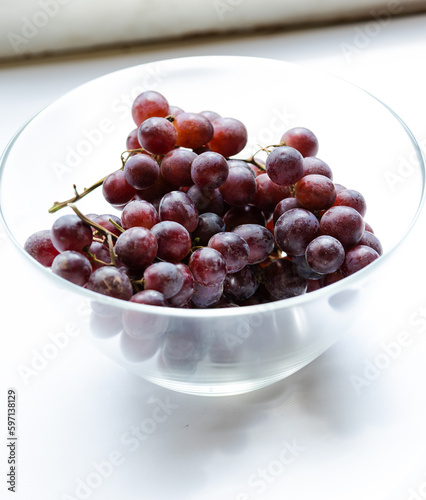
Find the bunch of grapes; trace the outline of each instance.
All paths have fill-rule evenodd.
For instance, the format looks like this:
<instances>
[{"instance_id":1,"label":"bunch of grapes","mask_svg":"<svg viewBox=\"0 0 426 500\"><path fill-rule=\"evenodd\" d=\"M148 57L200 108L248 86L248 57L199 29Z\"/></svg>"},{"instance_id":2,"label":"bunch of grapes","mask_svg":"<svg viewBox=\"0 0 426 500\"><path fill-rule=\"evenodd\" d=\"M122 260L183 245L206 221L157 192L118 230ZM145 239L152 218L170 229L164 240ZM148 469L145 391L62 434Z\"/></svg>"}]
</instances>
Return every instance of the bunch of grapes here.
<instances>
[{"instance_id":1,"label":"bunch of grapes","mask_svg":"<svg viewBox=\"0 0 426 500\"><path fill-rule=\"evenodd\" d=\"M130 132L122 158L122 167L83 192L64 202L54 204L51 213L68 206L73 212L57 218L49 230L42 230L29 237L25 244L26 251L55 274L89 290L124 300L165 307L195 308L244 306L285 299L322 288L362 269L382 254L382 245L365 220L366 202L361 193L333 182L333 174L328 164L317 157L318 141L313 132L303 127L292 128L283 134L278 144L265 147L248 159L235 158L247 145L247 128L238 119L221 116L214 111L188 112L169 104L164 96L153 90L139 95L133 103L132 114L136 127ZM82 214L74 203L97 187L102 187L103 196L117 214Z\"/></svg>"}]
</instances>

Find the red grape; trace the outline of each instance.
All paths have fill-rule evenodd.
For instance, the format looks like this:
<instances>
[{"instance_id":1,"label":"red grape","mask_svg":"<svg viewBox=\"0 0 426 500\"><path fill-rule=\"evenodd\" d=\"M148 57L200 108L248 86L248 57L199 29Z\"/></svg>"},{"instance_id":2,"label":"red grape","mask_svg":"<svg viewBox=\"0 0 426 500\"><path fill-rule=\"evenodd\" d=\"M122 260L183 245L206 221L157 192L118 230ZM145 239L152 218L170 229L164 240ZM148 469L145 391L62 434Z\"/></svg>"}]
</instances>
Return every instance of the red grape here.
<instances>
[{"instance_id":1,"label":"red grape","mask_svg":"<svg viewBox=\"0 0 426 500\"><path fill-rule=\"evenodd\" d=\"M186 193L179 191L172 191L163 196L159 206L159 215L160 221L173 221L178 223L185 227L190 232L194 231L198 224L198 212L193 201L191 199Z\"/></svg>"},{"instance_id":2,"label":"red grape","mask_svg":"<svg viewBox=\"0 0 426 500\"><path fill-rule=\"evenodd\" d=\"M208 243L208 247L212 248L221 253L225 260L228 274L238 272L247 265L249 254L249 247L245 240L237 234L232 232L220 232L211 237Z\"/></svg>"},{"instance_id":3,"label":"red grape","mask_svg":"<svg viewBox=\"0 0 426 500\"><path fill-rule=\"evenodd\" d=\"M348 248L357 244L360 240L364 232L365 225L362 216L353 208L345 206L333 206L326 211L323 215L320 222L320 228L321 234L329 235L334 237L340 241L345 248Z\"/></svg>"},{"instance_id":4,"label":"red grape","mask_svg":"<svg viewBox=\"0 0 426 500\"><path fill-rule=\"evenodd\" d=\"M25 242L24 247L25 251L41 264L46 267L50 267L54 259L59 253L53 244L51 239L50 230L41 230L31 235Z\"/></svg>"},{"instance_id":5,"label":"red grape","mask_svg":"<svg viewBox=\"0 0 426 500\"><path fill-rule=\"evenodd\" d=\"M349 189L343 189L338 192L334 204L336 206L348 206L353 208L359 212L362 217L364 217L366 213L367 208L366 201L363 195L359 192L355 190Z\"/></svg>"},{"instance_id":6,"label":"red grape","mask_svg":"<svg viewBox=\"0 0 426 500\"><path fill-rule=\"evenodd\" d=\"M151 117L165 117L169 115L169 105L167 99L161 94L155 91L145 91L136 97L132 105L132 117L137 126L138 126L147 119Z\"/></svg>"},{"instance_id":7,"label":"red grape","mask_svg":"<svg viewBox=\"0 0 426 500\"><path fill-rule=\"evenodd\" d=\"M308 210L300 208L295 208L285 212L277 221L275 225L275 238L276 242L281 249L289 255L294 256L304 255L306 248L311 241L319 235L319 229L320 225L316 217Z\"/></svg>"},{"instance_id":8,"label":"red grape","mask_svg":"<svg viewBox=\"0 0 426 500\"><path fill-rule=\"evenodd\" d=\"M191 176L192 180L200 189L204 190L206 189L211 190L219 188L225 182L228 177L229 169L226 159L220 154L213 152L204 152L197 157L192 163L191 168Z\"/></svg>"},{"instance_id":9,"label":"red grape","mask_svg":"<svg viewBox=\"0 0 426 500\"><path fill-rule=\"evenodd\" d=\"M318 140L314 133L308 129L303 127L295 127L285 132L281 138L281 142L288 146L292 147L296 149L301 153L303 157L316 156L318 149Z\"/></svg>"},{"instance_id":10,"label":"red grape","mask_svg":"<svg viewBox=\"0 0 426 500\"><path fill-rule=\"evenodd\" d=\"M171 221L163 221L153 226L151 230L158 242L158 246L157 257L162 260L170 262L176 263L184 259L190 251L191 247L191 238L186 228L177 222Z\"/></svg>"},{"instance_id":11,"label":"red grape","mask_svg":"<svg viewBox=\"0 0 426 500\"><path fill-rule=\"evenodd\" d=\"M117 256L124 265L130 268L142 268L152 263L157 253L158 244L155 236L151 231L143 227L131 227L121 234L117 240L115 246L115 251Z\"/></svg>"},{"instance_id":12,"label":"red grape","mask_svg":"<svg viewBox=\"0 0 426 500\"><path fill-rule=\"evenodd\" d=\"M379 258L379 254L372 248L368 246L362 245L357 245L347 251L345 259L340 269L344 278L359 271L378 258Z\"/></svg>"},{"instance_id":13,"label":"red grape","mask_svg":"<svg viewBox=\"0 0 426 500\"><path fill-rule=\"evenodd\" d=\"M229 171L227 179L221 186L219 190L222 195L225 202L232 206L242 206L253 202L256 194L256 180L246 166L234 166Z\"/></svg>"},{"instance_id":14,"label":"red grape","mask_svg":"<svg viewBox=\"0 0 426 500\"><path fill-rule=\"evenodd\" d=\"M135 154L126 161L124 169L124 175L127 182L133 187L138 190L146 189L154 184L158 177L160 172L160 169L157 162L151 157L145 154Z\"/></svg>"},{"instance_id":15,"label":"red grape","mask_svg":"<svg viewBox=\"0 0 426 500\"><path fill-rule=\"evenodd\" d=\"M138 139L143 148L155 155L164 155L170 151L175 147L177 138L177 133L173 124L165 118L155 117L146 119L139 127L138 132Z\"/></svg>"},{"instance_id":16,"label":"red grape","mask_svg":"<svg viewBox=\"0 0 426 500\"><path fill-rule=\"evenodd\" d=\"M150 229L159 222L159 216L154 206L150 203L144 200L133 200L124 207L121 218L124 230L137 226L143 227Z\"/></svg>"},{"instance_id":17,"label":"red grape","mask_svg":"<svg viewBox=\"0 0 426 500\"><path fill-rule=\"evenodd\" d=\"M345 258L345 252L341 243L334 237L326 235L320 235L309 243L306 249L305 256L306 254L306 260L311 269L322 274L329 274L338 270L342 264Z\"/></svg>"},{"instance_id":18,"label":"red grape","mask_svg":"<svg viewBox=\"0 0 426 500\"><path fill-rule=\"evenodd\" d=\"M244 224L236 227L233 231L246 241L249 247L249 251L248 264L256 264L261 262L267 258L274 249L274 237L265 227L257 224Z\"/></svg>"},{"instance_id":19,"label":"red grape","mask_svg":"<svg viewBox=\"0 0 426 500\"><path fill-rule=\"evenodd\" d=\"M213 126L210 120L201 114L184 112L179 114L174 121L174 126L176 127L177 135L176 145L179 146L194 149L201 147L208 143L213 136Z\"/></svg>"},{"instance_id":20,"label":"red grape","mask_svg":"<svg viewBox=\"0 0 426 500\"><path fill-rule=\"evenodd\" d=\"M71 250L67 250L56 256L52 264L52 272L69 281L80 286L84 286L88 281L92 272L92 266L89 260L79 252Z\"/></svg>"},{"instance_id":21,"label":"red grape","mask_svg":"<svg viewBox=\"0 0 426 500\"><path fill-rule=\"evenodd\" d=\"M57 250L61 252L68 250L82 251L85 248L91 245L93 238L93 233L90 225L84 222L75 214L68 214L60 217L53 223L50 234L52 243Z\"/></svg>"},{"instance_id":22,"label":"red grape","mask_svg":"<svg viewBox=\"0 0 426 500\"><path fill-rule=\"evenodd\" d=\"M112 266L105 266L96 270L92 273L86 286L87 289L108 296L125 300L129 300L133 293L132 285L128 277L118 269Z\"/></svg>"},{"instance_id":23,"label":"red grape","mask_svg":"<svg viewBox=\"0 0 426 500\"><path fill-rule=\"evenodd\" d=\"M212 151L219 153L226 158L237 154L245 148L247 141L247 130L244 124L240 121L234 118L227 118L221 117L214 120L213 125L214 131L213 136L209 143L207 144Z\"/></svg>"},{"instance_id":24,"label":"red grape","mask_svg":"<svg viewBox=\"0 0 426 500\"><path fill-rule=\"evenodd\" d=\"M120 206L124 205L131 200L137 191L135 188L128 183L125 177L124 171L119 170L108 175L104 181L102 187L103 195L107 202L114 206Z\"/></svg>"},{"instance_id":25,"label":"red grape","mask_svg":"<svg viewBox=\"0 0 426 500\"><path fill-rule=\"evenodd\" d=\"M191 176L191 166L193 162L197 157L197 153L179 148L178 148L171 151L165 155L161 162L160 168L161 174L166 181L176 186L190 186L193 182Z\"/></svg>"},{"instance_id":26,"label":"red grape","mask_svg":"<svg viewBox=\"0 0 426 500\"><path fill-rule=\"evenodd\" d=\"M299 151L291 147L285 146L277 147L268 155L266 161L266 171L272 181L282 186L289 186L296 183L300 179L302 178L304 169L303 164L303 158Z\"/></svg>"},{"instance_id":27,"label":"red grape","mask_svg":"<svg viewBox=\"0 0 426 500\"><path fill-rule=\"evenodd\" d=\"M333 182L328 177L317 174L311 174L303 177L295 184L295 197L302 206L310 210L323 210L332 206L336 199L336 192Z\"/></svg>"},{"instance_id":28,"label":"red grape","mask_svg":"<svg viewBox=\"0 0 426 500\"><path fill-rule=\"evenodd\" d=\"M300 295L305 293L307 285L306 280L298 274L296 267L290 260L283 258L277 258L264 268L264 283L267 290L274 299L284 299Z\"/></svg>"},{"instance_id":29,"label":"red grape","mask_svg":"<svg viewBox=\"0 0 426 500\"><path fill-rule=\"evenodd\" d=\"M226 262L222 254L213 248L205 247L197 249L193 252L189 260L188 266L196 282L204 286L213 286L224 281L226 274Z\"/></svg>"}]
</instances>

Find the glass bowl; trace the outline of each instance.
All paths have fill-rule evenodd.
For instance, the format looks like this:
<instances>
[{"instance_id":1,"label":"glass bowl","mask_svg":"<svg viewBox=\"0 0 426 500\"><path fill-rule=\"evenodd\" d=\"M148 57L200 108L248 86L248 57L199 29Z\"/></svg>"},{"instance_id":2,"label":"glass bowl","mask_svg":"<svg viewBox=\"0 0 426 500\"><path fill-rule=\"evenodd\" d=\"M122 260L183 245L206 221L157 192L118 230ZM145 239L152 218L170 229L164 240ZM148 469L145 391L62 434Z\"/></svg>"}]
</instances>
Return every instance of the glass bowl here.
<instances>
[{"instance_id":1,"label":"glass bowl","mask_svg":"<svg viewBox=\"0 0 426 500\"><path fill-rule=\"evenodd\" d=\"M348 83L312 70L282 61L245 57L213 56L166 60L137 66L109 74L78 87L41 111L19 131L8 146L2 157L0 195L2 220L8 234L23 258L23 265L34 283L45 282L52 305L66 318L78 324L87 337L112 359L131 372L158 385L186 393L212 396L237 394L261 388L290 375L315 359L351 328L361 314L375 314L373 305L381 286L380 271L389 272L398 254L396 250L416 221L424 199L425 171L423 158L417 143L406 126L391 109L364 91ZM71 212L68 208L53 216L47 212L54 201L69 199L73 194L73 183L81 190L121 166L120 155L125 148L127 135L134 127L130 111L133 98L144 90L156 90L164 94L170 103L188 111L215 110L223 116L232 116L244 122L249 132L248 146L237 157L246 158L261 146L276 144L284 131L295 126L303 126L315 131L320 145L318 156L332 166L334 181L364 193L368 207L366 218L385 248L383 256L359 272L327 287L294 298L253 306L205 310L164 308L131 303L99 295L61 279L30 258L22 248L26 238L37 230L50 228L56 216ZM98 191L77 202L83 213L115 213ZM123 317L139 321L141 331L138 340L122 331Z\"/></svg>"}]
</instances>

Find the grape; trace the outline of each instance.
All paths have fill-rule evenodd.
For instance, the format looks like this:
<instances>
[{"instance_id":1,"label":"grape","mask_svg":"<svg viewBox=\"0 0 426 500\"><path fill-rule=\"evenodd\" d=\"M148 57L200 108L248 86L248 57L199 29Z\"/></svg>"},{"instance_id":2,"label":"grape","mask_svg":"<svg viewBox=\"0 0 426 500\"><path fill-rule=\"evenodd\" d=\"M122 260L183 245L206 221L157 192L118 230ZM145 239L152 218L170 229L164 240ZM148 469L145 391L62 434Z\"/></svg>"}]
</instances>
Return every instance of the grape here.
<instances>
[{"instance_id":1,"label":"grape","mask_svg":"<svg viewBox=\"0 0 426 500\"><path fill-rule=\"evenodd\" d=\"M264 283L266 288L270 295L276 299L284 299L300 295L305 293L307 286L306 279L300 276L297 271L296 266L290 260L283 258L278 258L271 262L264 270Z\"/></svg>"},{"instance_id":2,"label":"grape","mask_svg":"<svg viewBox=\"0 0 426 500\"><path fill-rule=\"evenodd\" d=\"M249 247L249 251L248 264L256 264L265 260L274 249L274 236L264 227L257 224L244 224L236 227L233 231L246 241Z\"/></svg>"},{"instance_id":3,"label":"grape","mask_svg":"<svg viewBox=\"0 0 426 500\"><path fill-rule=\"evenodd\" d=\"M133 200L126 205L123 210L121 216L123 228L127 229L138 226L150 229L159 222L159 216L154 206L150 203L144 200Z\"/></svg>"},{"instance_id":4,"label":"grape","mask_svg":"<svg viewBox=\"0 0 426 500\"><path fill-rule=\"evenodd\" d=\"M229 274L225 277L223 294L232 300L245 300L251 297L256 291L259 284L253 270L249 265L232 274Z\"/></svg>"},{"instance_id":5,"label":"grape","mask_svg":"<svg viewBox=\"0 0 426 500\"><path fill-rule=\"evenodd\" d=\"M133 187L138 190L146 189L154 184L158 177L160 172L160 169L156 161L151 157L145 154L135 154L126 161L124 169L124 175L127 182Z\"/></svg>"},{"instance_id":6,"label":"grape","mask_svg":"<svg viewBox=\"0 0 426 500\"><path fill-rule=\"evenodd\" d=\"M89 260L79 252L71 250L67 250L56 256L52 263L51 269L53 273L79 286L84 286L87 282L92 272L92 266Z\"/></svg>"},{"instance_id":7,"label":"grape","mask_svg":"<svg viewBox=\"0 0 426 500\"><path fill-rule=\"evenodd\" d=\"M213 136L213 126L210 120L201 114L197 113L188 113L184 112L177 116L174 122L177 132L177 139L176 144L179 146L193 149L201 147L208 143Z\"/></svg>"},{"instance_id":8,"label":"grape","mask_svg":"<svg viewBox=\"0 0 426 500\"><path fill-rule=\"evenodd\" d=\"M117 256L124 265L130 268L142 268L152 263L157 253L158 244L155 236L151 231L143 227L131 227L121 234L117 240L115 246L115 251Z\"/></svg>"},{"instance_id":9,"label":"grape","mask_svg":"<svg viewBox=\"0 0 426 500\"><path fill-rule=\"evenodd\" d=\"M246 166L234 166L229 171L227 179L221 186L219 190L222 195L225 202L232 206L242 206L253 202L256 194L256 180Z\"/></svg>"},{"instance_id":10,"label":"grape","mask_svg":"<svg viewBox=\"0 0 426 500\"><path fill-rule=\"evenodd\" d=\"M167 193L175 189L175 186L166 181L162 176L160 170L160 174L155 183L150 187L143 190L138 190L135 196L135 199L140 200L144 200L150 202L157 210L162 197Z\"/></svg>"},{"instance_id":11,"label":"grape","mask_svg":"<svg viewBox=\"0 0 426 500\"><path fill-rule=\"evenodd\" d=\"M379 254L372 248L368 246L362 245L357 245L347 251L345 259L340 269L343 276L344 277L351 275L365 267L372 262L378 258L379 258Z\"/></svg>"},{"instance_id":12,"label":"grape","mask_svg":"<svg viewBox=\"0 0 426 500\"><path fill-rule=\"evenodd\" d=\"M214 120L213 125L214 132L212 138L207 145L208 145L211 150L220 154L227 158L235 155L242 151L246 145L248 136L246 127L242 122L234 118L227 118L221 117Z\"/></svg>"},{"instance_id":13,"label":"grape","mask_svg":"<svg viewBox=\"0 0 426 500\"><path fill-rule=\"evenodd\" d=\"M316 174L323 175L327 177L331 180L333 180L333 176L332 171L328 164L323 161L317 157L313 156L308 156L303 159L304 171L304 176L307 175Z\"/></svg>"},{"instance_id":14,"label":"grape","mask_svg":"<svg viewBox=\"0 0 426 500\"><path fill-rule=\"evenodd\" d=\"M213 286L224 281L226 274L226 262L222 254L213 248L205 247L197 249L193 252L189 260L188 266L196 282L204 286Z\"/></svg>"},{"instance_id":15,"label":"grape","mask_svg":"<svg viewBox=\"0 0 426 500\"><path fill-rule=\"evenodd\" d=\"M256 194L252 203L261 210L265 212L273 212L277 204L282 200L291 196L290 190L288 186L281 186L273 182L269 177L267 173L261 173L256 178Z\"/></svg>"},{"instance_id":16,"label":"grape","mask_svg":"<svg viewBox=\"0 0 426 500\"><path fill-rule=\"evenodd\" d=\"M333 206L326 211L323 215L320 222L320 230L322 234L333 236L340 241L345 248L348 248L357 244L360 240L364 232L365 225L362 216L354 208L343 206Z\"/></svg>"},{"instance_id":17,"label":"grape","mask_svg":"<svg viewBox=\"0 0 426 500\"><path fill-rule=\"evenodd\" d=\"M184 113L184 110L177 106L175 106L171 105L170 107L169 105L169 115L176 117L177 116L182 113Z\"/></svg>"},{"instance_id":18,"label":"grape","mask_svg":"<svg viewBox=\"0 0 426 500\"><path fill-rule=\"evenodd\" d=\"M281 249L289 255L294 256L304 255L307 245L315 238L319 235L319 231L320 225L317 219L312 213L305 209L299 208L295 208L287 211L279 217L275 225L275 238L276 242Z\"/></svg>"},{"instance_id":19,"label":"grape","mask_svg":"<svg viewBox=\"0 0 426 500\"><path fill-rule=\"evenodd\" d=\"M191 247L191 238L186 228L177 222L169 221L163 221L152 227L151 231L157 239L158 245L157 257L162 260L170 262L176 263L184 259L190 251Z\"/></svg>"},{"instance_id":20,"label":"grape","mask_svg":"<svg viewBox=\"0 0 426 500\"><path fill-rule=\"evenodd\" d=\"M227 205L225 203L221 194L218 189L210 190L206 189L202 190L198 186L194 185L188 189L187 194L193 201L199 213L200 214L210 212L214 213L221 216L225 214Z\"/></svg>"},{"instance_id":21,"label":"grape","mask_svg":"<svg viewBox=\"0 0 426 500\"><path fill-rule=\"evenodd\" d=\"M164 316L151 314L144 311L129 310L124 310L122 317L122 324L125 333L134 339L143 340L148 340L157 339L165 332L168 325L168 318ZM130 298L129 302L154 306L167 307L168 304L164 296L161 292L154 290L145 290L135 294Z\"/></svg>"},{"instance_id":22,"label":"grape","mask_svg":"<svg viewBox=\"0 0 426 500\"><path fill-rule=\"evenodd\" d=\"M363 195L359 192L355 190L349 189L345 189L338 192L334 205L337 206L348 206L353 208L359 212L362 217L364 217L367 209L366 201Z\"/></svg>"},{"instance_id":23,"label":"grape","mask_svg":"<svg viewBox=\"0 0 426 500\"><path fill-rule=\"evenodd\" d=\"M302 208L300 204L297 200L296 198L292 198L288 197L290 198L285 198L278 203L275 208L273 214L273 224L274 222L274 225L281 215L291 209L296 208Z\"/></svg>"},{"instance_id":24,"label":"grape","mask_svg":"<svg viewBox=\"0 0 426 500\"><path fill-rule=\"evenodd\" d=\"M183 284L180 290L176 294L169 298L169 302L170 306L175 307L182 307L186 305L189 301L193 294L194 290L194 280L192 274L189 269L184 263L179 263L175 265L180 271L183 277Z\"/></svg>"},{"instance_id":25,"label":"grape","mask_svg":"<svg viewBox=\"0 0 426 500\"><path fill-rule=\"evenodd\" d=\"M265 215L257 207L250 205L246 205L238 207L233 207L228 210L224 216L223 219L225 223L227 231L232 231L236 227L240 225L247 224L255 224L263 226L267 225L266 224Z\"/></svg>"},{"instance_id":26,"label":"grape","mask_svg":"<svg viewBox=\"0 0 426 500\"><path fill-rule=\"evenodd\" d=\"M306 260L305 255L301 255L299 256L291 256L291 260L296 267L298 274L302 277L308 280L318 280L324 277L324 273L319 273L313 270L309 265Z\"/></svg>"},{"instance_id":27,"label":"grape","mask_svg":"<svg viewBox=\"0 0 426 500\"><path fill-rule=\"evenodd\" d=\"M266 172L272 181L282 186L289 186L296 183L300 179L302 178L304 169L303 164L303 156L294 148L286 146L281 146L275 148L268 156L266 160Z\"/></svg>"},{"instance_id":28,"label":"grape","mask_svg":"<svg viewBox=\"0 0 426 500\"><path fill-rule=\"evenodd\" d=\"M126 150L140 149L141 148L140 144L138 140L138 128L134 128L129 134L126 140Z\"/></svg>"},{"instance_id":29,"label":"grape","mask_svg":"<svg viewBox=\"0 0 426 500\"><path fill-rule=\"evenodd\" d=\"M181 272L177 266L168 262L158 262L150 265L144 272L144 284L145 290L155 290L162 293L166 300L167 299L177 294L182 287L183 286L184 278Z\"/></svg>"},{"instance_id":30,"label":"grape","mask_svg":"<svg viewBox=\"0 0 426 500\"><path fill-rule=\"evenodd\" d=\"M200 114L204 116L212 122L217 119L221 117L218 113L213 111L207 110L203 111L201 111Z\"/></svg>"},{"instance_id":31,"label":"grape","mask_svg":"<svg viewBox=\"0 0 426 500\"><path fill-rule=\"evenodd\" d=\"M92 266L92 270L94 270L111 263L111 258L109 250L107 246L97 241L93 241L91 245L87 251L94 256L97 260L105 263L105 264L95 261L89 254L88 257Z\"/></svg>"},{"instance_id":32,"label":"grape","mask_svg":"<svg viewBox=\"0 0 426 500\"><path fill-rule=\"evenodd\" d=\"M228 159L227 162L230 169L237 166L245 168L252 174L254 178L256 178L256 174L252 167L253 166L245 161L237 159Z\"/></svg>"},{"instance_id":33,"label":"grape","mask_svg":"<svg viewBox=\"0 0 426 500\"><path fill-rule=\"evenodd\" d=\"M222 218L221 218L216 214L207 212L200 215L198 221L198 226L192 234L193 240L198 245L203 246L207 246L209 241L212 236L218 233L221 233L225 231L225 224Z\"/></svg>"},{"instance_id":34,"label":"grape","mask_svg":"<svg viewBox=\"0 0 426 500\"><path fill-rule=\"evenodd\" d=\"M332 206L336 199L336 192L333 182L328 177L317 174L311 174L303 177L295 184L295 197L302 206L310 210L323 210Z\"/></svg>"},{"instance_id":35,"label":"grape","mask_svg":"<svg viewBox=\"0 0 426 500\"><path fill-rule=\"evenodd\" d=\"M211 237L208 243L208 247L212 248L220 252L225 260L228 275L239 271L247 265L249 254L249 247L245 240L235 233L229 232L221 232Z\"/></svg>"},{"instance_id":36,"label":"grape","mask_svg":"<svg viewBox=\"0 0 426 500\"><path fill-rule=\"evenodd\" d=\"M358 243L359 245L363 245L368 246L374 249L379 255L383 255L383 248L381 243L377 237L371 232L367 231L367 227Z\"/></svg>"},{"instance_id":37,"label":"grape","mask_svg":"<svg viewBox=\"0 0 426 500\"><path fill-rule=\"evenodd\" d=\"M223 281L219 282L211 286L204 286L194 281L194 291L191 300L192 304L198 308L205 308L211 306L219 301L222 296L223 290Z\"/></svg>"},{"instance_id":38,"label":"grape","mask_svg":"<svg viewBox=\"0 0 426 500\"><path fill-rule=\"evenodd\" d=\"M92 221L101 226L117 236L121 235L121 232L110 220L114 221L118 226L122 227L122 222L120 218L115 215L111 214L102 214L94 217Z\"/></svg>"},{"instance_id":39,"label":"grape","mask_svg":"<svg viewBox=\"0 0 426 500\"><path fill-rule=\"evenodd\" d=\"M286 145L296 149L301 153L303 157L317 156L318 148L318 140L314 133L308 129L303 127L296 127L286 131L281 138L280 142Z\"/></svg>"},{"instance_id":40,"label":"grape","mask_svg":"<svg viewBox=\"0 0 426 500\"><path fill-rule=\"evenodd\" d=\"M50 230L41 230L31 235L26 241L24 245L24 250L32 257L41 264L46 267L50 267L54 259L59 253L53 244L51 239Z\"/></svg>"},{"instance_id":41,"label":"grape","mask_svg":"<svg viewBox=\"0 0 426 500\"><path fill-rule=\"evenodd\" d=\"M306 249L305 256L306 254L306 260L311 269L318 273L329 274L338 270L342 264L345 258L345 251L339 240L331 236L325 235L320 235L309 243Z\"/></svg>"},{"instance_id":42,"label":"grape","mask_svg":"<svg viewBox=\"0 0 426 500\"><path fill-rule=\"evenodd\" d=\"M165 194L160 203L159 210L159 215L160 221L173 221L178 223L185 227L190 232L194 231L198 224L198 212L193 201L191 199L186 193L179 191L173 191Z\"/></svg>"},{"instance_id":43,"label":"grape","mask_svg":"<svg viewBox=\"0 0 426 500\"><path fill-rule=\"evenodd\" d=\"M183 149L178 148L171 151L165 155L161 162L160 169L161 174L166 181L176 186L191 186L193 183L191 176L191 166L193 162L197 157L197 153Z\"/></svg>"},{"instance_id":44,"label":"grape","mask_svg":"<svg viewBox=\"0 0 426 500\"><path fill-rule=\"evenodd\" d=\"M131 200L137 191L134 187L129 184L125 178L124 170L119 170L107 176L103 183L102 187L103 195L107 202L114 206L122 206Z\"/></svg>"},{"instance_id":45,"label":"grape","mask_svg":"<svg viewBox=\"0 0 426 500\"><path fill-rule=\"evenodd\" d=\"M125 300L129 300L133 293L132 285L128 277L118 269L112 266L105 266L96 270L92 273L86 286L87 289L108 296Z\"/></svg>"},{"instance_id":46,"label":"grape","mask_svg":"<svg viewBox=\"0 0 426 500\"><path fill-rule=\"evenodd\" d=\"M321 287L324 287L339 281L344 278L343 277L340 271L341 270L336 271L336 272L328 274L323 278L321 280Z\"/></svg>"},{"instance_id":47,"label":"grape","mask_svg":"<svg viewBox=\"0 0 426 500\"><path fill-rule=\"evenodd\" d=\"M197 156L192 163L191 168L191 177L193 182L201 189L206 189L211 190L219 188L225 182L228 177L229 169L226 159L220 154L213 152L205 152Z\"/></svg>"},{"instance_id":48,"label":"grape","mask_svg":"<svg viewBox=\"0 0 426 500\"><path fill-rule=\"evenodd\" d=\"M75 214L69 214L59 217L53 224L50 233L52 243L56 249L60 252L67 250L81 251L85 248L91 245L93 237L91 226L84 222Z\"/></svg>"},{"instance_id":49,"label":"grape","mask_svg":"<svg viewBox=\"0 0 426 500\"><path fill-rule=\"evenodd\" d=\"M132 110L131 110L133 119L137 126L138 126L147 119L151 117L165 117L169 115L169 105L167 99L161 94L155 91L145 91L136 97L132 105Z\"/></svg>"},{"instance_id":50,"label":"grape","mask_svg":"<svg viewBox=\"0 0 426 500\"><path fill-rule=\"evenodd\" d=\"M149 152L156 155L164 155L170 151L175 147L177 138L177 133L173 124L165 118L155 117L146 119L139 127L138 132L138 139L141 146Z\"/></svg>"},{"instance_id":51,"label":"grape","mask_svg":"<svg viewBox=\"0 0 426 500\"><path fill-rule=\"evenodd\" d=\"M374 231L370 224L369 225L366 221L365 223L365 231L367 231L374 234Z\"/></svg>"}]
</instances>

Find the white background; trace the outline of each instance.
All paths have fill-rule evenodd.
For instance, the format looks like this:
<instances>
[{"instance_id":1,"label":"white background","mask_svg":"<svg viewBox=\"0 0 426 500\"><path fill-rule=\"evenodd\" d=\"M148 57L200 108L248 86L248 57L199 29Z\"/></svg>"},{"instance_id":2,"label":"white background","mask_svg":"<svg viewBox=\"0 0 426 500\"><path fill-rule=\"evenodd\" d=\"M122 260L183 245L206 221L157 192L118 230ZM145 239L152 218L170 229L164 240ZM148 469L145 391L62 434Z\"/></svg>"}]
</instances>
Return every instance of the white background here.
<instances>
[{"instance_id":1,"label":"white background","mask_svg":"<svg viewBox=\"0 0 426 500\"><path fill-rule=\"evenodd\" d=\"M268 388L238 397L205 399L171 392L134 377L99 353L53 310L46 291L31 275L23 274L16 251L1 232L0 340L1 372L0 411L0 497L24 500L117 499L230 499L407 500L426 498L426 361L425 236L424 213L398 255L393 272L393 287L381 290L373 314L361 317L360 326L307 367L291 377ZM420 143L426 144L426 77L423 66L426 59L426 16L397 18L383 16L380 21L372 18L356 24L283 33L197 40L140 49L0 66L0 149L4 148L16 129L39 109L77 85L114 70L154 60L193 55L222 54L261 56L286 60L323 70L358 84L394 108L413 130ZM6 390L12 386L18 393L18 492L14 495L6 490ZM69 340L56 356L42 364L38 355L61 334ZM387 358L386 367L371 368ZM365 385L356 387L353 381L362 379ZM393 358L385 351L393 347Z\"/></svg>"}]
</instances>

